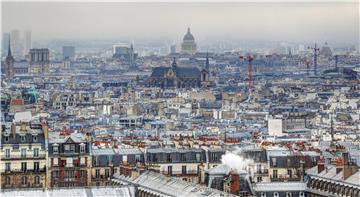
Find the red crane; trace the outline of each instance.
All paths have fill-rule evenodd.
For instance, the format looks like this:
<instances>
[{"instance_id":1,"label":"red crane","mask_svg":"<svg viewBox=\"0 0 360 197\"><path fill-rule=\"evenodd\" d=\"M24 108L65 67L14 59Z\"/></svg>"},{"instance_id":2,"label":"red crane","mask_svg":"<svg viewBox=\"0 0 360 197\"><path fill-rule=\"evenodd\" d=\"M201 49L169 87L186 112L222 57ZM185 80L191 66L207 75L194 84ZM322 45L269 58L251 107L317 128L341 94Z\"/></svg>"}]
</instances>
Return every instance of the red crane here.
<instances>
[{"instance_id":1,"label":"red crane","mask_svg":"<svg viewBox=\"0 0 360 197\"><path fill-rule=\"evenodd\" d=\"M253 67L252 65L253 57L249 56L247 56L246 59L248 61L248 89L250 93L253 87ZM242 60L245 59L243 56L240 56L241 61Z\"/></svg>"}]
</instances>

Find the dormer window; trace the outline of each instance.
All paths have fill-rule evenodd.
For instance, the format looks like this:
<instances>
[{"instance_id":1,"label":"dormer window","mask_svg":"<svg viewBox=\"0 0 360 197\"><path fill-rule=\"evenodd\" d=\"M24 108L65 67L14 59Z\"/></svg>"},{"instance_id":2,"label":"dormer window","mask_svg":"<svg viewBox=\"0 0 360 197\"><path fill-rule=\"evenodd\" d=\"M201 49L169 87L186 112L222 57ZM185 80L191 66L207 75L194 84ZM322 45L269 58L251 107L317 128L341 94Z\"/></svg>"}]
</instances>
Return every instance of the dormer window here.
<instances>
[{"instance_id":1,"label":"dormer window","mask_svg":"<svg viewBox=\"0 0 360 197\"><path fill-rule=\"evenodd\" d=\"M58 144L53 144L53 154L58 154L59 153L58 150Z\"/></svg>"},{"instance_id":2,"label":"dormer window","mask_svg":"<svg viewBox=\"0 0 360 197\"><path fill-rule=\"evenodd\" d=\"M80 153L85 153L85 144L81 143L83 144L80 144Z\"/></svg>"},{"instance_id":3,"label":"dormer window","mask_svg":"<svg viewBox=\"0 0 360 197\"><path fill-rule=\"evenodd\" d=\"M26 141L26 137L27 136L23 135L21 137L21 142L25 142Z\"/></svg>"},{"instance_id":4,"label":"dormer window","mask_svg":"<svg viewBox=\"0 0 360 197\"><path fill-rule=\"evenodd\" d=\"M5 142L9 142L9 136L5 136L4 139Z\"/></svg>"},{"instance_id":5,"label":"dormer window","mask_svg":"<svg viewBox=\"0 0 360 197\"><path fill-rule=\"evenodd\" d=\"M37 142L38 140L38 138L35 134L33 137L33 142Z\"/></svg>"}]
</instances>

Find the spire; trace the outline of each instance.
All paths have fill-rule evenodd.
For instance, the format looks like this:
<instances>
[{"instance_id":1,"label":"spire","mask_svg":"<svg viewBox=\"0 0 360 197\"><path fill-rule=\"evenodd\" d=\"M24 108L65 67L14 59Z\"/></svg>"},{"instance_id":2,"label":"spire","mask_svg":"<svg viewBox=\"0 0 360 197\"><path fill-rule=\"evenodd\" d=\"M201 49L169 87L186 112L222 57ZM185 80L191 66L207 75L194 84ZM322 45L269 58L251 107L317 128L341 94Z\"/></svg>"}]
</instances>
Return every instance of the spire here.
<instances>
[{"instance_id":1,"label":"spire","mask_svg":"<svg viewBox=\"0 0 360 197\"><path fill-rule=\"evenodd\" d=\"M172 64L172 68L176 69L177 65L175 57L174 56Z\"/></svg>"},{"instance_id":2,"label":"spire","mask_svg":"<svg viewBox=\"0 0 360 197\"><path fill-rule=\"evenodd\" d=\"M8 51L8 55L9 57L12 56L11 49L10 36L9 38Z\"/></svg>"},{"instance_id":3,"label":"spire","mask_svg":"<svg viewBox=\"0 0 360 197\"><path fill-rule=\"evenodd\" d=\"M205 66L206 70L210 71L209 70L209 61L208 52L207 50L206 57L206 62Z\"/></svg>"}]
</instances>

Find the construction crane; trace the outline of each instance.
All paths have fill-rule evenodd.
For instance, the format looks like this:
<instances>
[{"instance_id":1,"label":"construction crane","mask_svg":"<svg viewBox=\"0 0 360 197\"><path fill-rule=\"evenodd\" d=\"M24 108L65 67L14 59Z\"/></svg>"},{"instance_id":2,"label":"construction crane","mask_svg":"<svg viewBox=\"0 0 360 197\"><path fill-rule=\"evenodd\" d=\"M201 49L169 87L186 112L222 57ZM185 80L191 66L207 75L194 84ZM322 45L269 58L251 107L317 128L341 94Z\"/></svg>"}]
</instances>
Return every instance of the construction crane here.
<instances>
[{"instance_id":1,"label":"construction crane","mask_svg":"<svg viewBox=\"0 0 360 197\"><path fill-rule=\"evenodd\" d=\"M253 68L252 64L253 58L254 57L248 56L245 58L242 56L240 56L240 59L243 59L241 60L246 59L248 62L248 89L250 93L253 87Z\"/></svg>"},{"instance_id":2,"label":"construction crane","mask_svg":"<svg viewBox=\"0 0 360 197\"><path fill-rule=\"evenodd\" d=\"M313 65L314 63L314 74L316 77L317 73L317 62L318 54L320 49L317 47L316 42L313 48L308 47L313 50L314 54Z\"/></svg>"}]
</instances>

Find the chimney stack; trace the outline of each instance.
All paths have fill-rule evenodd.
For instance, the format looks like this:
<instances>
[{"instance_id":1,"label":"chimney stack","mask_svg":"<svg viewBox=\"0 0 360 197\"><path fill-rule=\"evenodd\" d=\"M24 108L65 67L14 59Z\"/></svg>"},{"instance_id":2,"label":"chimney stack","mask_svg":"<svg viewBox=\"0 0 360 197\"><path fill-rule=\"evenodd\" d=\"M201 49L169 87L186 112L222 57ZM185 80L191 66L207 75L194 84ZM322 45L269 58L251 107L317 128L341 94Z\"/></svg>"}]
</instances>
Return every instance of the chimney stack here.
<instances>
[{"instance_id":1,"label":"chimney stack","mask_svg":"<svg viewBox=\"0 0 360 197\"><path fill-rule=\"evenodd\" d=\"M11 126L11 130L13 137L14 140L16 137L16 126L15 122L12 122Z\"/></svg>"},{"instance_id":2,"label":"chimney stack","mask_svg":"<svg viewBox=\"0 0 360 197\"><path fill-rule=\"evenodd\" d=\"M349 157L349 153L345 152L347 153L343 153L343 180L345 180L349 177L356 173L358 170L358 166L352 162L351 162Z\"/></svg>"},{"instance_id":3,"label":"chimney stack","mask_svg":"<svg viewBox=\"0 0 360 197\"><path fill-rule=\"evenodd\" d=\"M318 166L317 164L318 168L318 173L321 173L325 168L325 160L323 156L320 156L320 158L318 162Z\"/></svg>"},{"instance_id":4,"label":"chimney stack","mask_svg":"<svg viewBox=\"0 0 360 197\"><path fill-rule=\"evenodd\" d=\"M232 172L230 175L230 193L235 195L239 195L240 193L240 175L237 173Z\"/></svg>"}]
</instances>

